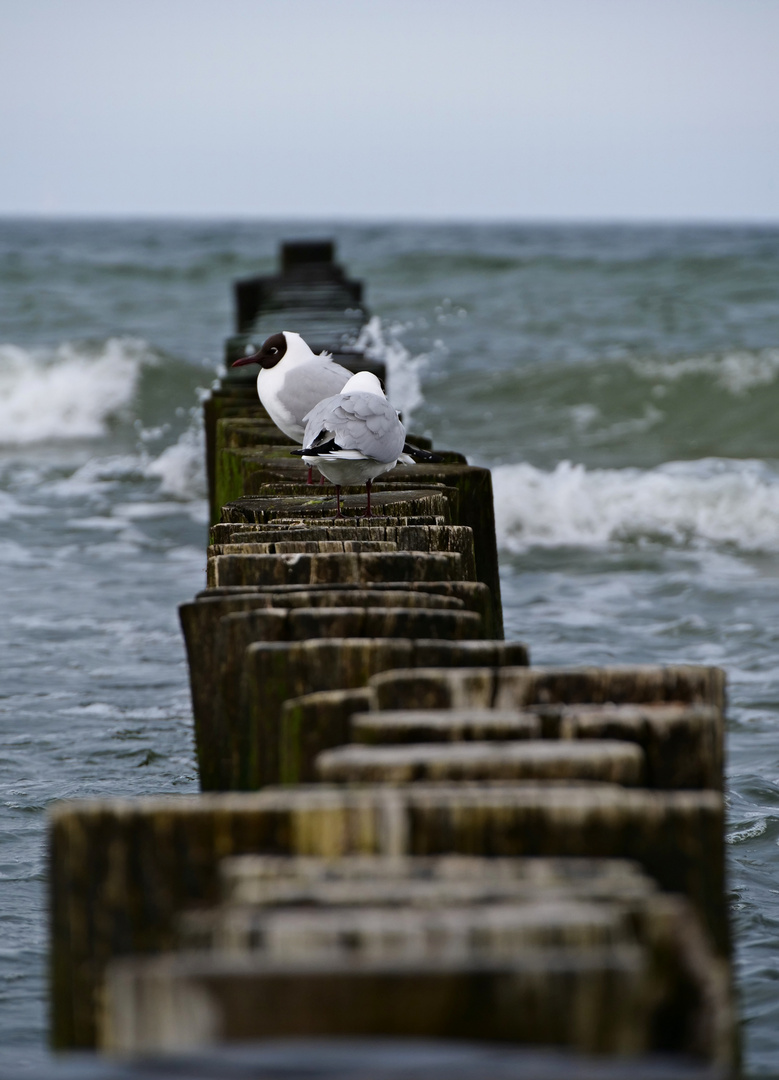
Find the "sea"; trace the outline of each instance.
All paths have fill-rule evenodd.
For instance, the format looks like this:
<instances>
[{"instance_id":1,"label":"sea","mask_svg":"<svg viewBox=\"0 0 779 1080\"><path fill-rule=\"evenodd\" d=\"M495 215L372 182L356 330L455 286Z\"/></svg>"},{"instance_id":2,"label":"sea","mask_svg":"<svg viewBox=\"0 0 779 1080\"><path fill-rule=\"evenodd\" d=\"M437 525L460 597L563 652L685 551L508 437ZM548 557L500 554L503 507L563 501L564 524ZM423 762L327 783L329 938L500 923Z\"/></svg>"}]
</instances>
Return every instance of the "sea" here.
<instances>
[{"instance_id":1,"label":"sea","mask_svg":"<svg viewBox=\"0 0 779 1080\"><path fill-rule=\"evenodd\" d=\"M364 280L371 314L360 343L389 366L389 394L410 428L492 469L507 636L525 641L539 664L693 663L721 665L728 673L727 786L729 893L747 1076L779 1074L779 227L220 221L101 221L0 219L0 581L0 1065L22 1069L47 1061L47 968L46 811L55 800L197 791L187 673L176 608L204 585L207 526L200 403L222 367L224 340L233 330L232 280L274 270L281 240L333 238L348 274Z\"/></svg>"}]
</instances>

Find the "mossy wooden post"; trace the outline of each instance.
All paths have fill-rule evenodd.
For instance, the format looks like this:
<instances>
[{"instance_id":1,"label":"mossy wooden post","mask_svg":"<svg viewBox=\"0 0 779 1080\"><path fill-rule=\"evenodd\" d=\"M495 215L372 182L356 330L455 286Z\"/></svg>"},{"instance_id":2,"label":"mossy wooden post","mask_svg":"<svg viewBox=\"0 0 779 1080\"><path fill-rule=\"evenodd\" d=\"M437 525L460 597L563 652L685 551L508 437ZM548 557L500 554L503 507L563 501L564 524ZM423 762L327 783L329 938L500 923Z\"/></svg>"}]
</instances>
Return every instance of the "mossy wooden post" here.
<instances>
[{"instance_id":1,"label":"mossy wooden post","mask_svg":"<svg viewBox=\"0 0 779 1080\"><path fill-rule=\"evenodd\" d=\"M351 715L371 706L373 702L372 694L366 687L356 689L320 691L288 699L282 704L279 722L279 783L290 785L316 781L315 761L321 752L349 741Z\"/></svg>"},{"instance_id":2,"label":"mossy wooden post","mask_svg":"<svg viewBox=\"0 0 779 1080\"><path fill-rule=\"evenodd\" d=\"M376 604L392 603L386 596L397 592L412 593L419 595L418 605L433 607L450 605L439 605L438 599L449 598L456 602L455 606L477 612L481 618L485 638L491 640L501 638L495 631L494 615L491 595L484 583L468 581L411 582L375 581L369 585L371 595L378 598ZM309 586L283 585L279 586L240 586L216 587L204 590L197 594L196 600L221 596L253 595L262 594L272 597L295 593L312 596L311 603L303 606L315 606L320 602L316 598L317 594L329 593L334 587L340 593L365 590L359 583L342 583L332 587L326 583ZM339 601L333 601L332 606L345 606ZM426 603L424 597L430 598L430 602ZM330 601L322 601L325 607Z\"/></svg>"},{"instance_id":3,"label":"mossy wooden post","mask_svg":"<svg viewBox=\"0 0 779 1080\"><path fill-rule=\"evenodd\" d=\"M176 917L188 906L214 903L218 894L218 863L227 855L245 853L317 855L333 859L347 854L431 855L453 853L499 856L544 855L635 859L667 890L689 896L720 955L728 956L729 944L724 886L723 801L716 792L656 792L608 785L528 783L484 785L413 784L406 787L333 788L327 785L256 793L60 804L51 811L49 840L53 1043L58 1048L94 1047L99 996L106 963L120 954L161 951L174 945Z\"/></svg>"},{"instance_id":4,"label":"mossy wooden post","mask_svg":"<svg viewBox=\"0 0 779 1080\"><path fill-rule=\"evenodd\" d=\"M723 745L724 741L724 718L721 708L715 705L695 703L684 705L674 703L655 705L571 705L553 713L549 718L556 728L557 735L563 739L588 739L615 738L633 741L642 747L646 756L647 784L654 787L691 789L706 788L722 791L724 783Z\"/></svg>"},{"instance_id":5,"label":"mossy wooden post","mask_svg":"<svg viewBox=\"0 0 779 1080\"><path fill-rule=\"evenodd\" d=\"M110 1050L147 1053L215 1043L315 1038L346 1039L385 1038L483 1040L494 1043L535 1042L600 1054L638 1055L650 1050L651 1004L645 973L645 958L635 946L604 946L584 957L577 948L558 949L556 963L549 963L543 975L543 1005L539 998L539 963L525 953L456 965L418 959L415 963L313 963L304 968L268 963L250 955L241 961L222 955L169 956L151 960L126 960L113 966L108 988L109 1022L105 1027Z\"/></svg>"},{"instance_id":6,"label":"mossy wooden post","mask_svg":"<svg viewBox=\"0 0 779 1080\"><path fill-rule=\"evenodd\" d=\"M247 649L256 643L281 645L346 639L353 641L364 638L374 641L425 639L432 642L442 638L449 647L454 642L467 640L479 631L479 617L473 612L422 609L352 607L332 609L320 608L258 609L228 614L222 617L214 635L213 663L218 675L207 721L200 729L206 741L199 749L199 757L209 759L208 778L201 776L201 785L221 788L256 787L259 782L257 774L247 772L252 755L253 740L249 732L253 720L246 708L243 691L248 665ZM283 685L271 680L271 673L267 673L253 688L252 700L260 701L263 715L281 705L276 692L284 693ZM266 746L257 751L266 757L269 752ZM320 678L334 677L321 673ZM325 687L339 684L325 683Z\"/></svg>"},{"instance_id":7,"label":"mossy wooden post","mask_svg":"<svg viewBox=\"0 0 779 1080\"><path fill-rule=\"evenodd\" d=\"M481 662L495 667L505 664L527 663L527 649L523 644L498 641L445 641L390 638L332 638L285 643L275 642L250 644L241 658L239 692L221 712L221 729L232 748L229 771L223 778L219 788L250 790L281 781L281 743L290 754L287 731L282 738L281 720L284 701L322 690L353 689L364 687L376 672L435 663L455 667ZM318 719L320 747L333 746L334 735L324 727L328 716ZM299 747L296 756L305 763L306 776L313 765L305 757L305 747ZM233 685L231 674L222 685Z\"/></svg>"},{"instance_id":8,"label":"mossy wooden post","mask_svg":"<svg viewBox=\"0 0 779 1080\"><path fill-rule=\"evenodd\" d=\"M306 486L307 468L300 458L291 456L290 449L294 444L279 432L279 443L252 447L218 445L224 434L232 434L229 428L225 433L225 422L221 420L217 426L218 451L216 456L214 501L211 510L211 523L219 522L221 506L250 494L259 494L266 497L274 493L274 488L282 492L284 483L294 483L301 487ZM249 492L246 483L257 467L276 459L283 469L275 469L276 473L282 472L273 484L258 492ZM318 483L308 490L320 488Z\"/></svg>"},{"instance_id":9,"label":"mossy wooden post","mask_svg":"<svg viewBox=\"0 0 779 1080\"><path fill-rule=\"evenodd\" d=\"M459 621L463 628L459 634L474 638L490 637L485 631L483 611L468 610L460 597L424 591L399 584L393 589L335 587L331 588L298 588L219 594L203 593L195 602L182 605L179 612L187 650L199 775L202 790L218 790L225 782L222 747L219 658L221 622L226 616L249 611L271 609L275 611L290 609L330 610L333 615L344 609L403 610L407 612L441 611L453 616L459 613L470 617ZM480 600L487 587L474 585ZM235 657L235 667L240 665L242 650ZM257 626L254 641L262 632Z\"/></svg>"},{"instance_id":10,"label":"mossy wooden post","mask_svg":"<svg viewBox=\"0 0 779 1080\"><path fill-rule=\"evenodd\" d=\"M542 726L540 718L530 711L484 709L480 708L442 709L379 710L375 707L376 697L374 690L369 689L372 711L356 712L350 717L349 738L342 741L370 746L449 743L463 743L491 741L503 742L542 738Z\"/></svg>"},{"instance_id":11,"label":"mossy wooden post","mask_svg":"<svg viewBox=\"0 0 779 1080\"><path fill-rule=\"evenodd\" d=\"M278 546L296 543L327 543L349 545L341 550L359 550L354 544L385 544L388 550L431 552L458 552L463 558L465 580L476 580L475 556L472 530L468 527L455 525L432 526L428 525L388 525L380 521L373 523L361 521L336 523L322 522L306 524L238 526L220 521L210 529L209 557L231 554L269 553L274 551L297 550Z\"/></svg>"},{"instance_id":12,"label":"mossy wooden post","mask_svg":"<svg viewBox=\"0 0 779 1080\"><path fill-rule=\"evenodd\" d=\"M473 529L477 579L485 582L492 591L502 628L502 616L491 470L457 463L442 463L398 468L381 478L381 482L413 488L426 484L437 484L458 492L452 506L452 521ZM228 458L232 453L232 460L224 464L224 483L220 488L223 504L232 500L239 489L247 496L267 494L280 478L291 478L296 474L282 459L283 453L241 449L227 452Z\"/></svg>"},{"instance_id":13,"label":"mossy wooden post","mask_svg":"<svg viewBox=\"0 0 779 1080\"><path fill-rule=\"evenodd\" d=\"M496 741L504 742L532 738L564 741L613 739L638 744L645 755L645 786L674 789L708 788L721 791L723 787L722 739L724 726L722 712L713 705L693 704L630 704L543 706L528 704L523 711L482 708L477 706L446 709L379 710L375 708L376 694L372 691L373 711L352 716L349 738L341 741L375 746Z\"/></svg>"},{"instance_id":14,"label":"mossy wooden post","mask_svg":"<svg viewBox=\"0 0 779 1080\"><path fill-rule=\"evenodd\" d=\"M322 494L315 485L303 495L239 498L222 506L221 522L245 525L275 523L292 520L315 524L334 518L336 507L335 496L328 493ZM375 518L388 518L387 524L452 524L449 491L443 487L431 487L425 488L389 488L377 491L371 498ZM364 520L367 526L371 521L362 518L365 508L365 492L360 495L344 495L341 501L344 514L350 518Z\"/></svg>"},{"instance_id":15,"label":"mossy wooden post","mask_svg":"<svg viewBox=\"0 0 779 1080\"><path fill-rule=\"evenodd\" d=\"M188 655L188 665L194 725L195 746L201 790L213 790L217 785L221 771L218 748L221 742L217 711L219 688L219 671L217 665L217 634L220 621L226 614L271 606L270 598L260 593L203 598L196 602L183 605L178 609Z\"/></svg>"},{"instance_id":16,"label":"mossy wooden post","mask_svg":"<svg viewBox=\"0 0 779 1080\"><path fill-rule=\"evenodd\" d=\"M533 706L592 704L690 703L712 706L722 714L725 701L725 673L719 668L695 665L616 665L609 667L503 667L499 670L449 670L432 666L428 669L393 673L391 677L378 675L371 680L380 709L433 708L439 709L469 707L507 709L521 709Z\"/></svg>"},{"instance_id":17,"label":"mossy wooden post","mask_svg":"<svg viewBox=\"0 0 779 1080\"><path fill-rule=\"evenodd\" d=\"M259 402L254 386L229 385L215 388L203 402L203 412L206 453L206 466L209 500L209 505L213 512L216 502L217 423L222 418L232 416L265 418L267 414Z\"/></svg>"},{"instance_id":18,"label":"mossy wooden post","mask_svg":"<svg viewBox=\"0 0 779 1080\"><path fill-rule=\"evenodd\" d=\"M621 784L630 787L643 786L646 773L645 755L640 747L632 743L609 740L566 741L532 740L509 743L483 743L389 746L346 745L321 753L316 762L317 775L323 782L352 784L373 783L404 784L416 782L474 782L547 780L554 781L589 781Z\"/></svg>"},{"instance_id":19,"label":"mossy wooden post","mask_svg":"<svg viewBox=\"0 0 779 1080\"><path fill-rule=\"evenodd\" d=\"M127 1053L173 1050L224 1041L303 1036L415 1035L427 1039L449 1035L532 1044L541 1043L620 1055L629 1051L683 1055L687 1061L649 1066L652 1075L677 1076L676 1065L690 1078L690 1059L729 1069L735 1064L736 1034L727 970L707 945L694 912L683 897L658 894L647 880L645 892L605 892L606 880L589 895L580 895L580 883L529 890L528 883L490 875L490 866L506 860L472 860L503 898L500 904L484 889L485 902L477 902L471 875L430 881L398 876L367 882L348 873L341 881L315 883L287 876L274 903L268 894L251 906L228 903L186 921L197 926L193 953L114 961L108 968L100 1037L104 1048ZM644 1075L643 1063L631 1057L618 1074ZM565 1057L565 1076L579 1076L582 1059ZM513 1075L537 1075L540 1061L535 1057ZM473 1079L495 1076L495 1067L485 1066ZM377 875L384 859L363 859ZM597 1070L616 1080L613 1061ZM427 904L416 887L434 885L437 901L426 887ZM258 864L266 860L246 857L230 862ZM358 895L343 906L348 892Z\"/></svg>"},{"instance_id":20,"label":"mossy wooden post","mask_svg":"<svg viewBox=\"0 0 779 1080\"><path fill-rule=\"evenodd\" d=\"M493 593L502 624L502 611L492 481L490 469L466 465L445 463L441 464L418 464L411 467L398 467L384 477L386 481L396 480L410 485L421 483L440 483L450 487L456 487L459 493L457 523L471 527L474 535L477 579L486 582Z\"/></svg>"},{"instance_id":21,"label":"mossy wooden post","mask_svg":"<svg viewBox=\"0 0 779 1080\"><path fill-rule=\"evenodd\" d=\"M463 580L466 572L461 555L457 552L395 552L347 552L299 553L284 555L231 555L215 556L212 561L211 580L214 586L279 585L285 584L300 585L358 583L365 587L373 581L440 581Z\"/></svg>"}]
</instances>

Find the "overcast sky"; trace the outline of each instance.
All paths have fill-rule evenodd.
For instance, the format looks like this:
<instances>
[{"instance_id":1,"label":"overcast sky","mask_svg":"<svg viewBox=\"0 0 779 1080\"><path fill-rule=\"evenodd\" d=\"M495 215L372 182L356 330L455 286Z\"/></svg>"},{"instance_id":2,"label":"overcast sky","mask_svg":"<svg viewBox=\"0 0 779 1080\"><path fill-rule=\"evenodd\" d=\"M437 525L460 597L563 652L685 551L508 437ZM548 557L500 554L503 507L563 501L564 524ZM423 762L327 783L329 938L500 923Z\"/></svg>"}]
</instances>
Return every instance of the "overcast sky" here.
<instances>
[{"instance_id":1,"label":"overcast sky","mask_svg":"<svg viewBox=\"0 0 779 1080\"><path fill-rule=\"evenodd\" d=\"M779 220L779 0L0 0L0 214L273 216L278 217Z\"/></svg>"}]
</instances>

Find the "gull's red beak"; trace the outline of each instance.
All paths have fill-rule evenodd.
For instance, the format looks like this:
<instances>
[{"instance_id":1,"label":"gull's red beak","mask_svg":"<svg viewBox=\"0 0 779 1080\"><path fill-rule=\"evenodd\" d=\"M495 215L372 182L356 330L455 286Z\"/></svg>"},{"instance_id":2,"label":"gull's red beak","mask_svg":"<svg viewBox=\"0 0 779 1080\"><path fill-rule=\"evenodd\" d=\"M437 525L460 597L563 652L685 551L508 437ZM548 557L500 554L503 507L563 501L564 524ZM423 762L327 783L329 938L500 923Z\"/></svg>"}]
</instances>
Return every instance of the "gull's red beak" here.
<instances>
[{"instance_id":1,"label":"gull's red beak","mask_svg":"<svg viewBox=\"0 0 779 1080\"><path fill-rule=\"evenodd\" d=\"M246 365L257 362L258 353L252 353L250 355L240 358L232 363L231 367L233 368Z\"/></svg>"}]
</instances>

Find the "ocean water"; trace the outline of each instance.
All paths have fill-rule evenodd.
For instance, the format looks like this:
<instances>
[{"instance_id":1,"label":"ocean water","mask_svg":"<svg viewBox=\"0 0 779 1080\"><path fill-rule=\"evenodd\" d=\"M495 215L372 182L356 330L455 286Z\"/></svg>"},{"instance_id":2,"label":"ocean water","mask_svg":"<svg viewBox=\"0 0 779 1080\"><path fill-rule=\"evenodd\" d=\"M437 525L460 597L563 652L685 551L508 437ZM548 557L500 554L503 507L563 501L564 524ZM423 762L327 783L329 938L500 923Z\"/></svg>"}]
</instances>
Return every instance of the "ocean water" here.
<instances>
[{"instance_id":1,"label":"ocean water","mask_svg":"<svg viewBox=\"0 0 779 1080\"><path fill-rule=\"evenodd\" d=\"M214 378L232 319L231 280L273 268L280 239L334 236L349 273L364 279L374 318L362 334L365 346L389 361L389 394L416 430L493 468L507 634L528 641L535 663L693 662L722 665L728 672L728 845L731 903L748 1073L768 1076L779 1064L779 228L352 225L321 223L5 222L0 225L0 622L3 661L0 689L0 1065L20 1067L46 1057L46 976L45 810L57 798L197 790L186 671L175 606L203 586L206 525L199 398Z\"/></svg>"}]
</instances>

